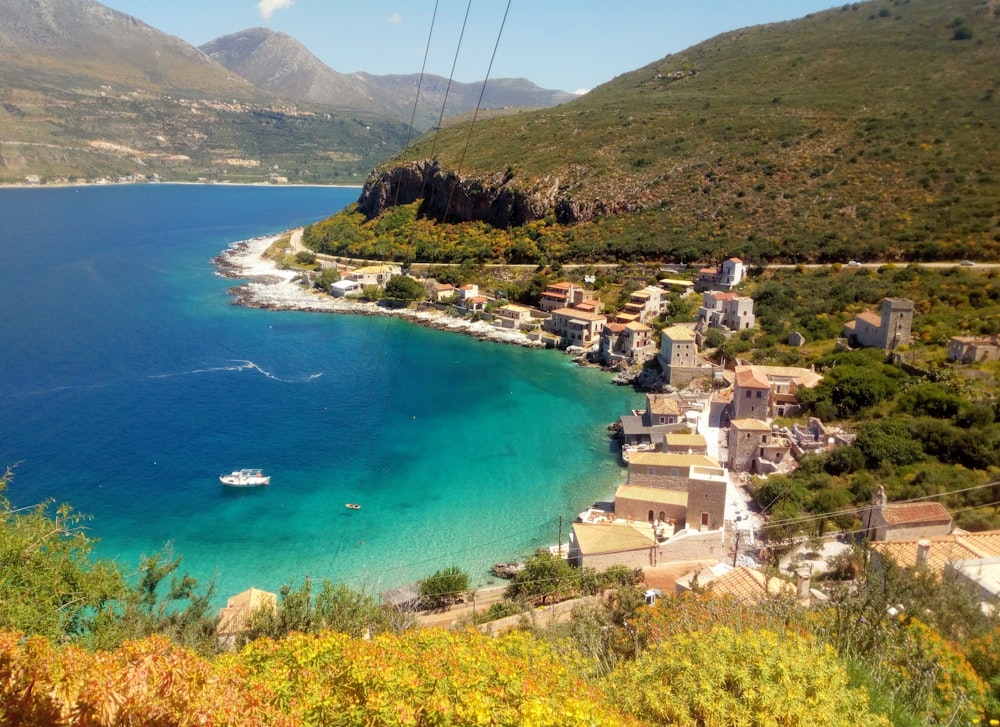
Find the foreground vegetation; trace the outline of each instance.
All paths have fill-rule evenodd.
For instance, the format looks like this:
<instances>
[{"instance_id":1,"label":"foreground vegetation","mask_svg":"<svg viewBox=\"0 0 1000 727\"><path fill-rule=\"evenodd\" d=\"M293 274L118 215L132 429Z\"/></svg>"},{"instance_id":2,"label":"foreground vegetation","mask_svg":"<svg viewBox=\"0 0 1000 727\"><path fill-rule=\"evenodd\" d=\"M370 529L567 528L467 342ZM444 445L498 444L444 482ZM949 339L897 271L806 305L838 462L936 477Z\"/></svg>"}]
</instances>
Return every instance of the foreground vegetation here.
<instances>
[{"instance_id":1,"label":"foreground vegetation","mask_svg":"<svg viewBox=\"0 0 1000 727\"><path fill-rule=\"evenodd\" d=\"M701 592L646 605L632 573L620 568L599 579L546 554L534 557L508 590L508 604L519 604L519 626L497 637L467 630L417 629L368 597L342 586L286 588L275 611L257 613L243 633L240 651L219 653L190 634L212 636L213 620L195 603L165 608L160 591L176 594L185 580L161 590L163 563L123 582L110 564L86 559L90 544L68 508L17 510L3 499L0 551L4 608L0 610L0 719L8 724L157 725L411 725L444 724L544 725L897 725L971 724L1000 714L1000 663L995 654L1000 625L980 611L969 593L922 570L905 571L888 562L879 568L861 549L853 557L861 564L850 583L828 586L831 601L810 609L783 597L749 605ZM586 593L596 596L578 603L568 621L547 627L536 626L533 605ZM443 598L468 585L457 569L447 567L425 581L429 596Z\"/></svg>"}]
</instances>

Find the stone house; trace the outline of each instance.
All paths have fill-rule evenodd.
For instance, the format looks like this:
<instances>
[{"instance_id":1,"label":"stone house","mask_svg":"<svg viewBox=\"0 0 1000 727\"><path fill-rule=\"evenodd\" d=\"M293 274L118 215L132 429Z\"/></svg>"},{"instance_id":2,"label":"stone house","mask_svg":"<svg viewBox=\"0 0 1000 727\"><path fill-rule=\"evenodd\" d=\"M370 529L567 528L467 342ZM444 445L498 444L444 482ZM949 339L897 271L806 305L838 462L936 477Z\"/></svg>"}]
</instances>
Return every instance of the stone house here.
<instances>
[{"instance_id":1,"label":"stone house","mask_svg":"<svg viewBox=\"0 0 1000 727\"><path fill-rule=\"evenodd\" d=\"M701 291L713 289L724 290L731 290L739 284L746 276L746 266L740 258L734 257L724 261L719 267L708 267L700 269L695 284L695 291Z\"/></svg>"},{"instance_id":2,"label":"stone house","mask_svg":"<svg viewBox=\"0 0 1000 727\"><path fill-rule=\"evenodd\" d=\"M697 358L698 351L695 334L691 329L683 326L671 326L661 331L658 361L668 384L681 388L700 376L711 376L717 368Z\"/></svg>"},{"instance_id":3,"label":"stone house","mask_svg":"<svg viewBox=\"0 0 1000 727\"><path fill-rule=\"evenodd\" d=\"M676 395L646 393L646 409L619 418L619 426L624 446L629 447L640 445L648 445L652 448L663 442L664 435L668 432L688 428L687 415L691 405Z\"/></svg>"},{"instance_id":4,"label":"stone house","mask_svg":"<svg viewBox=\"0 0 1000 727\"><path fill-rule=\"evenodd\" d=\"M949 577L958 585L966 588L978 602L983 610L988 613L995 612L1000 594L1000 530L985 531L973 533L957 530L951 534L933 536L917 539L872 542L871 547L879 561L889 557L902 568L923 568L938 578Z\"/></svg>"},{"instance_id":5,"label":"stone house","mask_svg":"<svg viewBox=\"0 0 1000 727\"><path fill-rule=\"evenodd\" d=\"M579 308L586 302L590 302L585 307L589 312L598 313L603 312L603 306L592 298L592 293L579 284L570 282L558 282L547 286L540 296L539 307L542 311L549 313L562 308Z\"/></svg>"},{"instance_id":6,"label":"stone house","mask_svg":"<svg viewBox=\"0 0 1000 727\"><path fill-rule=\"evenodd\" d=\"M850 346L878 348L887 352L911 342L911 328L914 310L914 301L901 298L884 298L879 315L869 312L858 314L853 321L848 322L845 326L842 334Z\"/></svg>"},{"instance_id":7,"label":"stone house","mask_svg":"<svg viewBox=\"0 0 1000 727\"><path fill-rule=\"evenodd\" d=\"M884 487L879 486L873 494L871 504L865 514L866 537L872 542L910 540L950 534L952 528L952 518L941 503L928 501L897 503L887 503Z\"/></svg>"},{"instance_id":8,"label":"stone house","mask_svg":"<svg viewBox=\"0 0 1000 727\"><path fill-rule=\"evenodd\" d=\"M622 310L616 316L616 321L622 323L637 322L642 323L655 318L660 314L666 302L661 288L653 286L648 286L630 294L630 298Z\"/></svg>"},{"instance_id":9,"label":"stone house","mask_svg":"<svg viewBox=\"0 0 1000 727\"><path fill-rule=\"evenodd\" d=\"M778 416L796 417L801 411L797 393L802 389L815 387L823 378L813 370L799 367L762 366L754 365L738 365L734 371L734 390L729 415L731 419L751 418L765 420Z\"/></svg>"},{"instance_id":10,"label":"stone house","mask_svg":"<svg viewBox=\"0 0 1000 727\"><path fill-rule=\"evenodd\" d=\"M251 588L227 599L227 605L219 610L219 619L216 628L216 638L219 649L230 650L236 648L238 635L248 624L250 618L254 612L265 609L275 610L277 603L277 594L255 588Z\"/></svg>"},{"instance_id":11,"label":"stone house","mask_svg":"<svg viewBox=\"0 0 1000 727\"><path fill-rule=\"evenodd\" d=\"M530 324L532 320L532 313L530 308L515 304L507 304L497 308L493 312L496 317L496 322L500 327L508 329L516 330L523 326Z\"/></svg>"},{"instance_id":12,"label":"stone house","mask_svg":"<svg viewBox=\"0 0 1000 727\"><path fill-rule=\"evenodd\" d=\"M747 296L742 296L732 293L725 293L714 291L704 291L703 296L703 303L699 310L699 322L703 325L733 331L745 330L755 327L755 316L753 312L753 299Z\"/></svg>"},{"instance_id":13,"label":"stone house","mask_svg":"<svg viewBox=\"0 0 1000 727\"><path fill-rule=\"evenodd\" d=\"M588 350L595 348L600 342L600 336L607 319L603 314L596 314L572 308L561 308L551 312L550 318L545 319L542 325L543 330L559 338L562 346L578 346Z\"/></svg>"},{"instance_id":14,"label":"stone house","mask_svg":"<svg viewBox=\"0 0 1000 727\"><path fill-rule=\"evenodd\" d=\"M655 346L653 342L653 329L646 325L638 322L632 322L626 324L615 322L605 324L602 330L600 340L600 361L606 365L612 365L620 361L631 363L643 362L655 354Z\"/></svg>"},{"instance_id":15,"label":"stone house","mask_svg":"<svg viewBox=\"0 0 1000 727\"><path fill-rule=\"evenodd\" d=\"M342 279L331 284L329 290L331 295L335 297L343 297L353 295L361 294L363 289L363 284L355 280L349 279Z\"/></svg>"},{"instance_id":16,"label":"stone house","mask_svg":"<svg viewBox=\"0 0 1000 727\"><path fill-rule=\"evenodd\" d=\"M730 422L728 437L728 445L729 469L734 472L749 472L755 474L769 474L776 471L779 464L789 459L792 455L792 443L790 439L775 431L763 421L756 419L737 419Z\"/></svg>"},{"instance_id":17,"label":"stone house","mask_svg":"<svg viewBox=\"0 0 1000 727\"><path fill-rule=\"evenodd\" d=\"M366 285L376 285L383 288L391 278L402 274L401 266L396 265L383 264L361 267L344 274L344 278Z\"/></svg>"},{"instance_id":18,"label":"stone house","mask_svg":"<svg viewBox=\"0 0 1000 727\"><path fill-rule=\"evenodd\" d=\"M428 297L435 302L439 302L450 299L458 293L457 289L452 283L441 283L437 281L432 281L425 288L428 293Z\"/></svg>"},{"instance_id":19,"label":"stone house","mask_svg":"<svg viewBox=\"0 0 1000 727\"><path fill-rule=\"evenodd\" d=\"M743 419L764 420L771 417L771 385L767 378L750 366L736 366L734 381L734 389L730 416L732 420Z\"/></svg>"},{"instance_id":20,"label":"stone house","mask_svg":"<svg viewBox=\"0 0 1000 727\"><path fill-rule=\"evenodd\" d=\"M663 451L676 454L689 454L708 455L708 450L707 443L704 436L700 434L693 434L678 432L667 432L664 436L664 444Z\"/></svg>"},{"instance_id":21,"label":"stone house","mask_svg":"<svg viewBox=\"0 0 1000 727\"><path fill-rule=\"evenodd\" d=\"M723 527L727 479L725 471L715 458L705 455L679 454L660 452L636 452L629 459L627 483L619 487L615 502L615 513L620 517L629 517L637 520L672 519L693 529L714 530ZM684 508L684 519L672 515L665 508L669 505ZM659 518L661 507L666 518ZM665 495L662 491L674 492L674 495ZM686 499L675 493L686 493Z\"/></svg>"},{"instance_id":22,"label":"stone house","mask_svg":"<svg viewBox=\"0 0 1000 727\"><path fill-rule=\"evenodd\" d=\"M474 295L463 299L460 304L460 307L468 313L481 313L485 312L490 299L484 296L478 295Z\"/></svg>"},{"instance_id":23,"label":"stone house","mask_svg":"<svg viewBox=\"0 0 1000 727\"><path fill-rule=\"evenodd\" d=\"M581 567L589 567L601 572L613 565L624 565L631 568L640 568L657 564L657 541L651 524L645 521L635 522L610 521L597 523L574 522L569 542L568 559L571 564Z\"/></svg>"},{"instance_id":24,"label":"stone house","mask_svg":"<svg viewBox=\"0 0 1000 727\"><path fill-rule=\"evenodd\" d=\"M1000 334L989 337L952 337L949 341L947 356L948 360L967 364L977 362L995 361L1000 360Z\"/></svg>"}]
</instances>

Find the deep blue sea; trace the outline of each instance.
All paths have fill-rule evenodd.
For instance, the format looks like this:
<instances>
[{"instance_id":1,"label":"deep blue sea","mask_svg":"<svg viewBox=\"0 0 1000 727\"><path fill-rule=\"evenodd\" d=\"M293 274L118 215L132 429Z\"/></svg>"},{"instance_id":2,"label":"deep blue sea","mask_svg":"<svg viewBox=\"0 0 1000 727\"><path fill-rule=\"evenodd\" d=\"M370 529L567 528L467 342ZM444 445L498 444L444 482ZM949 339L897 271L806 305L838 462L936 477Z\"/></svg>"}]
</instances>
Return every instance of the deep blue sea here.
<instances>
[{"instance_id":1,"label":"deep blue sea","mask_svg":"<svg viewBox=\"0 0 1000 727\"><path fill-rule=\"evenodd\" d=\"M612 386L606 373L573 366L564 354L486 343L389 319L233 307L227 289L235 283L218 276L211 260L232 243L323 219L357 198L357 189L158 185L0 190L0 465L16 466L6 497L17 507L53 498L93 517L85 525L98 542L95 556L115 559L128 569L168 544L201 583L215 582L219 601L250 586L272 590L305 578L330 579L375 592L428 576L440 568L459 564L483 585L489 564L523 555L558 539L558 518L564 515L563 539L574 516L595 500L609 498L623 475L608 441L606 425L641 402L633 390ZM273 477L271 486L242 492L221 487L217 475L244 467L260 467Z\"/></svg>"}]
</instances>

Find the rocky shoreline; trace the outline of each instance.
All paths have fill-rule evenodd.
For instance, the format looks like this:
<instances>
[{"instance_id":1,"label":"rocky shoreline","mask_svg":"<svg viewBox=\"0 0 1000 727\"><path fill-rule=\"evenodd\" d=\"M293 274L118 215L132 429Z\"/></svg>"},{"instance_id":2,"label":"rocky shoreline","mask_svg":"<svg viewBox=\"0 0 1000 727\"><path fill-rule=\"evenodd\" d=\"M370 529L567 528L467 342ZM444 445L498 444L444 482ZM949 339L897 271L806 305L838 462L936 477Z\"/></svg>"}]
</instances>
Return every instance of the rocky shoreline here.
<instances>
[{"instance_id":1,"label":"rocky shoreline","mask_svg":"<svg viewBox=\"0 0 1000 727\"><path fill-rule=\"evenodd\" d=\"M303 285L300 281L301 273L279 268L274 261L264 257L264 253L281 236L270 236L241 241L234 244L214 259L218 272L223 278L247 280L229 289L234 305L272 310L288 310L345 314L394 316L425 327L468 335L479 340L536 348L545 347L543 343L531 339L519 331L499 328L485 321L475 321L446 314L431 306L413 307L395 307L382 303L373 303L334 297Z\"/></svg>"}]
</instances>

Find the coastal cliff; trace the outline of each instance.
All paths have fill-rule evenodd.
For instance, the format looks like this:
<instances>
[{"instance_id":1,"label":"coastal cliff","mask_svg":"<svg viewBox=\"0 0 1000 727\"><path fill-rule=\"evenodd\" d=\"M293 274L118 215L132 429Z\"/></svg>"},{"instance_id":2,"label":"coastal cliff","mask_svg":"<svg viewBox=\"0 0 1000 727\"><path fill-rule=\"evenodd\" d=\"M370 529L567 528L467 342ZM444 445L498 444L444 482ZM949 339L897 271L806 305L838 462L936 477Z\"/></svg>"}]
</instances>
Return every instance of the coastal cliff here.
<instances>
[{"instance_id":1,"label":"coastal cliff","mask_svg":"<svg viewBox=\"0 0 1000 727\"><path fill-rule=\"evenodd\" d=\"M445 222L482 221L499 228L519 227L552 214L559 223L567 224L592 221L598 217L641 210L641 202L620 198L579 199L569 194L574 185L570 180L548 175L528 181L518 179L510 169L483 176L463 176L451 170L442 169L437 161L425 159L377 169L366 181L358 202L359 209L369 220L377 217L391 207L420 201L422 214Z\"/></svg>"}]
</instances>

